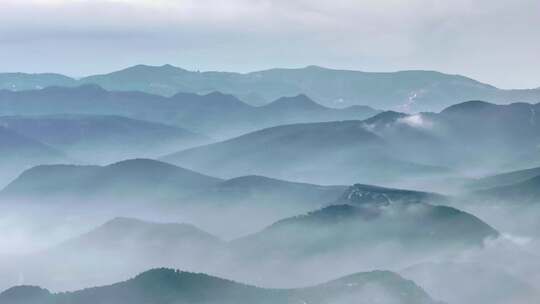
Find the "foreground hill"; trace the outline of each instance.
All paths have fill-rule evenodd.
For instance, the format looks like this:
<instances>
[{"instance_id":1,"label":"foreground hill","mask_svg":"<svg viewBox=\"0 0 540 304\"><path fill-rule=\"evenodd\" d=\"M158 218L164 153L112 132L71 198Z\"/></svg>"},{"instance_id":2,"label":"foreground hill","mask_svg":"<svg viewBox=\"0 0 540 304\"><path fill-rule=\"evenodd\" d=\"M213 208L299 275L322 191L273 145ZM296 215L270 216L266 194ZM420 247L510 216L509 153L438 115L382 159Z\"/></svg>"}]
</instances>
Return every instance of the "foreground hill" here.
<instances>
[{"instance_id":1,"label":"foreground hill","mask_svg":"<svg viewBox=\"0 0 540 304\"><path fill-rule=\"evenodd\" d=\"M53 294L39 288L26 286L12 288L0 294L0 304L58 304L62 303L79 304L95 303L108 304L192 304L196 303L203 304L219 303L226 304L258 303L279 304L311 303L309 304L336 303L427 304L437 303L430 296L412 282L406 280L391 272L378 271L356 274L316 286L299 289L266 289L242 284L202 274L190 273L164 269L154 269L141 274L130 280L112 285L81 290L73 292Z\"/></svg>"},{"instance_id":2,"label":"foreground hill","mask_svg":"<svg viewBox=\"0 0 540 304\"><path fill-rule=\"evenodd\" d=\"M87 115L74 115L18 116L0 117L0 124L25 136L65 152L73 158L90 163L103 163L136 157L156 157L179 149L183 149L204 143L208 143L209 139L184 129L117 116Z\"/></svg>"},{"instance_id":3,"label":"foreground hill","mask_svg":"<svg viewBox=\"0 0 540 304\"><path fill-rule=\"evenodd\" d=\"M283 124L352 119L364 119L380 112L371 108L358 106L344 109L338 109L328 108L315 103L304 95L281 99L265 107L257 107L251 106L230 95L214 92L203 95L199 95L192 93L178 93L170 97L166 97L138 92L129 92L107 91L98 86L89 84L76 87L49 87L44 89L13 92L5 90L0 92L0 115L53 115L62 114L115 115L181 127L214 137L225 137L239 134L254 130Z\"/></svg>"},{"instance_id":4,"label":"foreground hill","mask_svg":"<svg viewBox=\"0 0 540 304\"><path fill-rule=\"evenodd\" d=\"M425 263L412 266L400 272L401 275L418 283L431 295L448 303L475 304L479 303L502 304L512 303L515 304L525 304L534 302L540 295L534 287L536 282L530 282L504 270L504 265L498 265L498 261L491 265L485 265L491 261L480 261L475 262L449 262Z\"/></svg>"},{"instance_id":5,"label":"foreground hill","mask_svg":"<svg viewBox=\"0 0 540 304\"><path fill-rule=\"evenodd\" d=\"M225 141L180 152L161 158L165 161L199 171L219 176L228 177L247 175L262 175L285 179L300 180L316 183L334 183L349 184L353 182L378 183L407 177L411 178L435 174L448 173L445 169L417 164L401 160L393 155L386 141L367 129L361 121L340 121L338 122L316 123L288 125L264 129Z\"/></svg>"},{"instance_id":6,"label":"foreground hill","mask_svg":"<svg viewBox=\"0 0 540 304\"><path fill-rule=\"evenodd\" d=\"M491 102L506 103L522 101L533 102L540 102L540 90L503 90L460 75L452 75L431 71L407 71L380 73L330 69L314 66L295 69L272 69L243 74L226 72L194 72L169 65L159 66L138 65L107 74L90 76L77 81L71 79L59 78L53 82L41 75L7 74L0 75L0 83L4 89L26 89L54 85L63 86L86 83L97 84L109 90L140 91L167 96L171 96L179 92L185 92L205 94L214 91L219 91L236 96L247 102L258 105L266 104L283 96L292 96L300 94L306 94L322 105L343 107L353 105L367 105L377 108L419 111L437 111L454 103L474 99L486 100Z\"/></svg>"},{"instance_id":7,"label":"foreground hill","mask_svg":"<svg viewBox=\"0 0 540 304\"><path fill-rule=\"evenodd\" d=\"M287 278L291 282L327 278L332 273L346 273L348 269L370 269L382 267L402 267L411 263L458 254L463 250L482 247L486 239L498 237L499 233L484 222L468 213L447 206L435 206L419 201L409 200L408 195L383 203L376 199L368 201L364 197L352 195L347 201L340 199L341 205L333 205L299 216L283 219L254 234L232 241L230 245L234 251L237 263L242 261L244 268L228 270L241 277L256 269L266 274L266 280L270 277L277 278L278 274L286 269L291 273ZM355 193L354 187L345 193Z\"/></svg>"},{"instance_id":8,"label":"foreground hill","mask_svg":"<svg viewBox=\"0 0 540 304\"><path fill-rule=\"evenodd\" d=\"M421 203L412 204L404 203L394 203L388 206L382 207L378 205L359 206L347 205L334 205L300 216L282 220L251 236L235 241L241 247L243 252L264 252L298 258L332 252L343 254L347 252L351 253L376 244L393 243L404 247L404 254L421 248L425 250L440 250L453 247L460 248L470 246L481 246L485 238L498 236L497 232L477 218L471 215L453 208L442 206L433 206Z\"/></svg>"}]
</instances>

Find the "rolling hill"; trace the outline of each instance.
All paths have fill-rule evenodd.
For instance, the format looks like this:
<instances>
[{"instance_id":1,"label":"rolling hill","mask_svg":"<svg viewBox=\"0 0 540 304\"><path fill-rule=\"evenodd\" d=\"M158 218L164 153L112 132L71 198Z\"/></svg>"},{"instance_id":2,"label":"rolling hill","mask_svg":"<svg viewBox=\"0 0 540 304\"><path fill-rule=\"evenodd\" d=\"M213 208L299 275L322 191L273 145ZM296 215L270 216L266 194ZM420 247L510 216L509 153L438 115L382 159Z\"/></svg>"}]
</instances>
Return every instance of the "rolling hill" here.
<instances>
[{"instance_id":1,"label":"rolling hill","mask_svg":"<svg viewBox=\"0 0 540 304\"><path fill-rule=\"evenodd\" d=\"M308 303L312 304L333 303L356 303L363 304L374 303L389 304L393 303L408 304L433 304L438 303L413 282L404 279L394 273L382 271L376 271L351 275L337 280L311 287L299 289L266 289L238 283L203 274L182 272L168 269L154 269L143 273L130 280L112 285L81 290L72 292L53 294L35 287L15 287L0 294L0 303L21 304L58 304L62 303L79 304L93 303L112 304L189 304L205 304L216 303L229 304L255 303L282 304Z\"/></svg>"},{"instance_id":2,"label":"rolling hill","mask_svg":"<svg viewBox=\"0 0 540 304\"><path fill-rule=\"evenodd\" d=\"M161 199L176 198L202 190L221 182L220 179L204 175L165 163L147 159L132 159L105 166L50 165L38 166L28 170L2 190L2 197L7 198L25 200L48 200L53 201L61 199L68 201L72 200L79 201L98 201L114 198L140 202L147 201L151 202Z\"/></svg>"},{"instance_id":3,"label":"rolling hill","mask_svg":"<svg viewBox=\"0 0 540 304\"><path fill-rule=\"evenodd\" d=\"M181 166L225 178L244 175L262 175L276 178L322 184L350 184L355 182L378 183L393 181L406 177L413 178L448 173L444 168L417 164L399 159L392 155L388 145L381 137L366 129L362 121L340 121L334 122L287 125L265 129L221 142L183 151L163 157L162 160Z\"/></svg>"},{"instance_id":4,"label":"rolling hill","mask_svg":"<svg viewBox=\"0 0 540 304\"><path fill-rule=\"evenodd\" d=\"M341 205L331 205L306 214L280 220L256 233L231 241L230 246L234 253L233 258L238 263L242 262L243 268L227 268L228 273L241 277L248 277L251 272L264 273L264 279L277 278L280 272L289 271L287 282L309 281L316 279L323 280L333 273L343 274L352 269L359 271L363 269L403 267L412 263L459 254L464 250L482 247L486 239L499 237L499 233L483 221L468 213L447 206L434 206L418 200L410 200L406 194L402 199L396 198L387 204L382 204L377 200L367 201L353 195L348 201L340 200ZM354 193L353 188L346 193Z\"/></svg>"},{"instance_id":5,"label":"rolling hill","mask_svg":"<svg viewBox=\"0 0 540 304\"><path fill-rule=\"evenodd\" d=\"M343 186L325 186L292 182L259 176L246 176L224 180L208 176L158 161L143 159L135 159L104 166L53 165L40 166L27 170L0 192L0 200L3 206L9 206L10 210L26 206L36 206L55 215L85 212L88 220L98 213L103 213L95 221L100 222L120 214L138 217L153 214L156 219L163 220L163 215L167 215L165 219L176 221L180 218L227 238L235 237L256 231L279 219L322 207L336 200L347 187ZM238 217L244 218L239 222Z\"/></svg>"}]
</instances>

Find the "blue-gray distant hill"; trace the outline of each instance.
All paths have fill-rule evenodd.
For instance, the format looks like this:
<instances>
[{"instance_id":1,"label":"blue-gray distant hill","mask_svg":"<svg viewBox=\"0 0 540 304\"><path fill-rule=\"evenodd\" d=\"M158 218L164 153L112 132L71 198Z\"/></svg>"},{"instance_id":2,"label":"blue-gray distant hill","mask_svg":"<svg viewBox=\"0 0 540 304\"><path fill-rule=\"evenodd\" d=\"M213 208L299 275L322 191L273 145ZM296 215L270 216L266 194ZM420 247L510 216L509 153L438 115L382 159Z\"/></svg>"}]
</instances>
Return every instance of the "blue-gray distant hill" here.
<instances>
[{"instance_id":1,"label":"blue-gray distant hill","mask_svg":"<svg viewBox=\"0 0 540 304\"><path fill-rule=\"evenodd\" d=\"M13 90L30 89L52 85L75 85L83 83L97 84L109 90L140 91L167 96L171 96L179 92L205 94L216 91L234 95L251 104L262 105L284 96L292 96L304 93L317 102L327 106L340 107L355 105L366 105L382 109L424 111L438 111L454 103L475 99L501 103L520 102L540 102L540 89L520 90L503 90L460 75L451 75L433 71L368 72L330 69L316 66L293 69L273 69L253 72L244 74L227 72L194 72L169 65L157 66L137 65L126 69L106 74L86 77L79 80L59 77L56 82L51 82L51 76L22 74L0 74L0 88Z\"/></svg>"},{"instance_id":2,"label":"blue-gray distant hill","mask_svg":"<svg viewBox=\"0 0 540 304\"><path fill-rule=\"evenodd\" d=\"M63 162L69 161L69 158L61 151L44 143L26 136L11 129L5 127L0 124L0 166L2 169L0 173L0 185L3 185L14 178L24 170L36 165Z\"/></svg>"},{"instance_id":3,"label":"blue-gray distant hill","mask_svg":"<svg viewBox=\"0 0 540 304\"><path fill-rule=\"evenodd\" d=\"M206 143L211 139L187 130L162 124L137 120L119 116L101 115L59 114L57 115L31 116L6 116L0 117L0 125L32 139L64 152L72 158L82 162L91 163L105 163L138 157L157 157L164 154Z\"/></svg>"},{"instance_id":4,"label":"blue-gray distant hill","mask_svg":"<svg viewBox=\"0 0 540 304\"><path fill-rule=\"evenodd\" d=\"M211 232L218 231L220 236L234 237L255 231L279 219L322 207L336 200L345 190L346 186L324 186L313 184L298 183L259 176L244 176L225 180L213 177L162 162L146 159L133 159L105 166L45 165L34 167L24 172L0 192L0 201L11 208L30 206L38 207L52 214L77 214L84 212L89 216L99 214L98 221L119 215L141 216L145 217L149 214L162 214L171 217L180 216ZM237 220L240 213L243 217L242 221Z\"/></svg>"},{"instance_id":5,"label":"blue-gray distant hill","mask_svg":"<svg viewBox=\"0 0 540 304\"><path fill-rule=\"evenodd\" d=\"M290 123L328 121L352 119L364 119L380 112L365 106L355 106L342 109L329 108L316 103L304 95L296 95L292 97L280 98L272 103L262 107L254 107L243 102L231 95L213 92L202 95L191 93L178 93L170 97L166 97L133 91L107 91L92 83L75 87L50 87L38 90L19 91L15 92L7 90L0 91L0 116L29 115L85 114L90 115L114 115L176 126L214 137L227 137L267 127Z\"/></svg>"},{"instance_id":6,"label":"blue-gray distant hill","mask_svg":"<svg viewBox=\"0 0 540 304\"><path fill-rule=\"evenodd\" d=\"M387 111L362 121L357 120L285 125L261 130L224 141L183 151L166 156L163 160L198 171L223 177L253 174L317 183L336 182L342 184L361 183L393 185L397 182L408 189L407 183L414 184L414 180L428 178L432 188L434 180L430 177L492 172L521 166L523 156L532 155L539 157L540 125L537 115L540 111L540 104L517 103L508 105L498 105L480 101L470 101L454 105L438 113L427 113L409 114Z\"/></svg>"}]
</instances>

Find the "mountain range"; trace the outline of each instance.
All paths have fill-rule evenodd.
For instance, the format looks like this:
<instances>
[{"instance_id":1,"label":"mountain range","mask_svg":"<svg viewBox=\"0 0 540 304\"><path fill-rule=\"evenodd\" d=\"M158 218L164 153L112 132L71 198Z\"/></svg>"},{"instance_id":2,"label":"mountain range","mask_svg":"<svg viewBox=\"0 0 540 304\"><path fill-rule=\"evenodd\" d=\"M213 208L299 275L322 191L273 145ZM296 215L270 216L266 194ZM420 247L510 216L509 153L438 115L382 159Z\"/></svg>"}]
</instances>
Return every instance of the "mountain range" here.
<instances>
[{"instance_id":1,"label":"mountain range","mask_svg":"<svg viewBox=\"0 0 540 304\"><path fill-rule=\"evenodd\" d=\"M53 213L77 213L86 210L87 218L98 212L103 212L99 220L120 214L136 216L146 216L150 213L155 214L182 215L183 219L193 222L207 230L220 232L220 236L231 237L253 232L279 219L322 207L334 201L346 190L346 186L325 186L277 180L261 176L244 176L225 180L205 175L165 163L148 159L132 159L104 166L56 165L43 165L32 168L24 172L0 192L0 200L3 206L10 206L16 208L27 206L39 206ZM244 217L242 221L235 220L240 216ZM167 217L172 220L177 218Z\"/></svg>"},{"instance_id":2,"label":"mountain range","mask_svg":"<svg viewBox=\"0 0 540 304\"><path fill-rule=\"evenodd\" d=\"M162 268L147 271L127 281L106 286L85 289L76 291L53 294L41 288L29 286L20 286L9 289L0 294L0 303L5 304L88 304L92 303L111 304L208 304L220 303L225 304L259 303L282 304L308 303L312 304L335 303L355 303L364 304L373 303L390 304L394 303L411 304L434 304L438 303L413 282L406 280L394 273L383 271L377 271L355 274L312 287L293 289L267 289L243 284L199 273L191 273Z\"/></svg>"},{"instance_id":3,"label":"mountain range","mask_svg":"<svg viewBox=\"0 0 540 304\"><path fill-rule=\"evenodd\" d=\"M14 274L23 274L29 282L70 289L114 281L134 270L143 271L148 268L164 266L222 274L242 280L250 278L258 284L276 284L281 281L282 286L327 280L334 274L345 274L351 271L397 267L404 263L421 261L459 252L464 249L481 248L485 239L498 237L498 232L471 214L449 207L432 205L426 202L431 195L436 202L440 196L393 189L355 185L346 190L342 195L335 198L336 204L329 202L323 208L298 216L294 216L279 220L255 233L226 242L191 225L181 224L163 224L127 218L116 218L90 231L44 251L0 264L4 277L4 286L11 282ZM250 214L236 210L231 216L213 207L205 209L226 217L222 222L213 223L216 231L226 230L237 221L249 221ZM367 201L365 197L385 196L386 192L392 199L382 204L379 200ZM273 217L259 214L254 221L262 225ZM92 271L97 260L105 267L100 273ZM66 208L51 209L65 218ZM252 214L271 212L254 206ZM280 278L285 270L292 271L286 278ZM274 209L281 210L280 202L276 200ZM90 210L101 209L100 205L92 204ZM398 250L400 254L399 262L394 256ZM152 216L152 212L141 212L148 217ZM42 208L42 215L46 215L46 208ZM60 275L63 270L69 270L67 274ZM321 262L325 267L314 267ZM294 208L285 208L290 214ZM299 185L307 190L309 185ZM191 221L196 221L196 217L190 216ZM288 187L300 187L294 183ZM253 277L255 273L265 275ZM412 193L417 196L419 200L413 198ZM92 214L85 211L88 218Z\"/></svg>"},{"instance_id":4,"label":"mountain range","mask_svg":"<svg viewBox=\"0 0 540 304\"><path fill-rule=\"evenodd\" d=\"M23 90L41 88L52 85L63 86L74 86L87 83L99 85L109 90L140 91L167 96L171 96L179 92L205 94L216 91L234 95L245 101L254 105L263 105L281 97L305 94L324 105L334 107L341 107L353 105L368 105L376 108L391 109L401 111L438 111L454 103L477 99L498 103L523 102L540 102L540 89L520 90L503 90L460 75L452 75L431 71L407 71L380 73L329 69L316 66L294 69L272 69L243 74L226 72L200 72L190 71L169 65L159 66L138 65L115 72L75 79L60 75L42 74L0 74L0 88L11 90Z\"/></svg>"},{"instance_id":5,"label":"mountain range","mask_svg":"<svg viewBox=\"0 0 540 304\"><path fill-rule=\"evenodd\" d=\"M367 106L353 106L343 109L328 108L316 103L304 95L297 95L293 97L281 98L263 107L254 107L243 102L231 95L213 92L203 95L191 93L180 93L167 97L132 91L108 91L94 84L88 84L75 87L49 87L37 90L19 91L0 90L0 115L8 116L19 115L49 115L66 114L115 115L176 126L214 137L223 138L262 128L291 123L326 121L367 118L379 112Z\"/></svg>"},{"instance_id":6,"label":"mountain range","mask_svg":"<svg viewBox=\"0 0 540 304\"><path fill-rule=\"evenodd\" d=\"M396 186L396 180L402 183L397 185L408 188L419 178L429 178L429 187L434 188L433 176L450 176L459 177L520 167L522 156L537 154L540 140L540 126L537 122L536 114L540 109L540 104L524 104L497 105L478 101L471 101L452 106L438 113L407 114L395 112L384 112L363 121L343 121L286 125L261 130L220 142L179 152L162 158L166 161L198 171L222 177L255 174L323 184L330 181L346 184L358 182Z\"/></svg>"}]
</instances>

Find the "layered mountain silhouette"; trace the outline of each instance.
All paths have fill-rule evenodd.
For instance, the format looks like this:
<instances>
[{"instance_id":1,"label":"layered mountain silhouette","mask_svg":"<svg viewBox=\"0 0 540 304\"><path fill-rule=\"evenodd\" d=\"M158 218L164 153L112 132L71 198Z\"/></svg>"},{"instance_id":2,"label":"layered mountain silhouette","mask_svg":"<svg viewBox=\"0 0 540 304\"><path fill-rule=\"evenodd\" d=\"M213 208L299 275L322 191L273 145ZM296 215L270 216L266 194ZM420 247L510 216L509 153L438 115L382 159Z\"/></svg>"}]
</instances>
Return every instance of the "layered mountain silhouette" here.
<instances>
[{"instance_id":1,"label":"layered mountain silhouette","mask_svg":"<svg viewBox=\"0 0 540 304\"><path fill-rule=\"evenodd\" d=\"M166 163L147 159L133 159L105 166L53 165L43 165L32 168L23 173L0 192L0 199L4 206L20 207L36 205L51 211L60 208L59 212L86 212L92 214L103 211L106 218L121 214L135 216L161 212L172 215L178 214L205 229L219 232L220 236L233 237L255 231L279 219L322 207L336 200L347 187L343 186L325 186L292 182L259 176L245 176L225 180L205 175ZM238 222L238 217L244 218Z\"/></svg>"},{"instance_id":2,"label":"layered mountain silhouette","mask_svg":"<svg viewBox=\"0 0 540 304\"><path fill-rule=\"evenodd\" d=\"M292 272L288 279L292 282L328 277L329 273L344 273L349 269L363 269L371 267L398 267L420 261L440 258L446 255L458 254L461 250L482 247L485 240L498 237L499 233L483 221L468 213L446 206L436 206L419 201L411 200L406 194L401 200L396 196L392 201L382 204L376 199L367 202L364 197L352 195L347 202L342 198L341 205L333 205L302 215L281 220L254 234L232 241L230 246L235 253L236 261L242 261L246 268L263 269L269 278L286 269ZM246 275L247 270L228 269L229 273L234 273L239 276ZM354 193L354 186L346 194ZM316 264L325 266L317 268Z\"/></svg>"},{"instance_id":3,"label":"layered mountain silhouette","mask_svg":"<svg viewBox=\"0 0 540 304\"><path fill-rule=\"evenodd\" d=\"M350 184L359 181L367 183L382 183L406 177L413 178L448 173L446 169L434 166L424 165L403 160L393 153L384 139L367 129L362 121L342 121L338 122L316 123L287 125L265 129L221 142L183 151L166 156L162 160L198 171L224 177L230 177L244 175L261 175L284 179L297 180L321 184L330 183Z\"/></svg>"},{"instance_id":4,"label":"layered mountain silhouette","mask_svg":"<svg viewBox=\"0 0 540 304\"><path fill-rule=\"evenodd\" d=\"M429 111L437 111L457 102L476 99L502 103L523 101L528 102L540 102L540 89L524 90L503 90L460 75L452 75L431 71L405 71L386 73L379 73L330 69L314 66L296 69L272 69L243 74L226 72L194 72L169 65L159 66L138 65L107 74L90 76L77 80L56 76L57 80L42 75L2 74L3 88L16 90L55 85L62 86L86 83L97 84L109 90L140 91L167 96L171 96L179 92L185 92L205 94L214 91L219 91L237 96L247 102L258 105L266 104L283 96L292 96L304 93L323 105L330 106L368 105L373 107L398 110Z\"/></svg>"},{"instance_id":5,"label":"layered mountain silhouette","mask_svg":"<svg viewBox=\"0 0 540 304\"><path fill-rule=\"evenodd\" d=\"M116 284L70 292L53 294L40 288L27 286L15 287L0 293L0 303L21 304L54 304L61 303L84 304L88 303L119 304L129 303L134 304L186 304L198 303L202 304L219 303L227 304L258 303L278 304L311 303L374 303L389 304L393 303L412 304L433 304L438 303L413 282L404 279L395 273L383 271L377 271L355 274L326 283L311 287L295 289L267 289L243 284L203 274L183 272L169 269L154 269L143 273L130 280Z\"/></svg>"},{"instance_id":6,"label":"layered mountain silhouette","mask_svg":"<svg viewBox=\"0 0 540 304\"><path fill-rule=\"evenodd\" d=\"M491 172L505 168L519 166L518 160L525 154L533 154L538 151L537 142L540 142L540 126L536 119L536 112L540 110L540 104L525 104L497 105L476 101L472 101L452 106L439 113L406 114L395 112L385 112L363 121L346 121L288 125L265 129L225 141L184 151L167 156L163 160L199 171L223 177L250 174L256 174L287 179L300 179L310 182L323 183L333 180L344 184L356 182L392 184L392 178L399 179L401 183L409 182L416 177L430 175L449 175L461 172L468 174ZM455 172L445 171L443 167L454 168Z\"/></svg>"},{"instance_id":7,"label":"layered mountain silhouette","mask_svg":"<svg viewBox=\"0 0 540 304\"><path fill-rule=\"evenodd\" d=\"M399 151L399 155L408 160L414 162L450 167L469 175L506 171L512 168L521 168L524 157L537 154L538 150L536 143L540 140L539 136L540 126L537 122L536 114L540 109L540 104L531 104L521 103L506 105L497 105L479 101L471 101L452 106L439 113L422 113L410 115L393 112L385 112L364 121L365 127L388 142L392 151ZM529 166L535 162L531 158Z\"/></svg>"},{"instance_id":8,"label":"layered mountain silhouette","mask_svg":"<svg viewBox=\"0 0 540 304\"><path fill-rule=\"evenodd\" d=\"M188 199L194 202L209 204L215 207L231 204L269 204L276 209L280 205L290 205L315 207L333 201L342 194L347 187L343 186L325 186L291 182L259 176L245 176L225 180L205 175L166 163L148 159L132 159L105 166L53 165L37 166L26 171L2 190L1 196L12 198L27 199L38 198L42 200L49 198L60 198L81 200L118 195L134 200L138 199L154 202L167 198L179 198Z\"/></svg>"},{"instance_id":9,"label":"layered mountain silhouette","mask_svg":"<svg viewBox=\"0 0 540 304\"><path fill-rule=\"evenodd\" d=\"M371 108L358 106L344 109L327 108L315 103L303 95L278 100L264 107L257 107L251 106L230 95L214 92L203 95L199 95L192 93L178 93L170 97L166 97L131 91L126 92L112 91L107 91L96 85L89 84L76 87L49 87L44 89L14 92L5 90L0 92L0 115L43 115L66 114L115 115L177 126L212 136L223 137L234 135L266 127L289 123L311 122L353 119L363 119L371 116L379 112Z\"/></svg>"},{"instance_id":10,"label":"layered mountain silhouette","mask_svg":"<svg viewBox=\"0 0 540 304\"><path fill-rule=\"evenodd\" d=\"M492 228L477 218L469 214L450 207L440 206L434 206L422 203L394 203L388 206L382 207L376 203L372 205L354 206L354 201L349 205L332 205L305 215L282 220L255 234L236 241L243 252L256 252L290 257L305 258L309 256L333 253L340 255L347 252L356 252L357 256L368 247L393 242L407 248L404 252L422 248L422 250L440 250L444 248L471 246L481 246L485 238L495 237L499 234Z\"/></svg>"},{"instance_id":11,"label":"layered mountain silhouette","mask_svg":"<svg viewBox=\"0 0 540 304\"><path fill-rule=\"evenodd\" d=\"M0 117L0 125L15 131L18 133L64 152L74 159L92 163L106 163L134 157L156 157L179 149L183 149L210 142L208 138L183 129L156 123L146 122L118 116L82 115L69 114L69 115L27 116L16 116Z\"/></svg>"}]
</instances>

